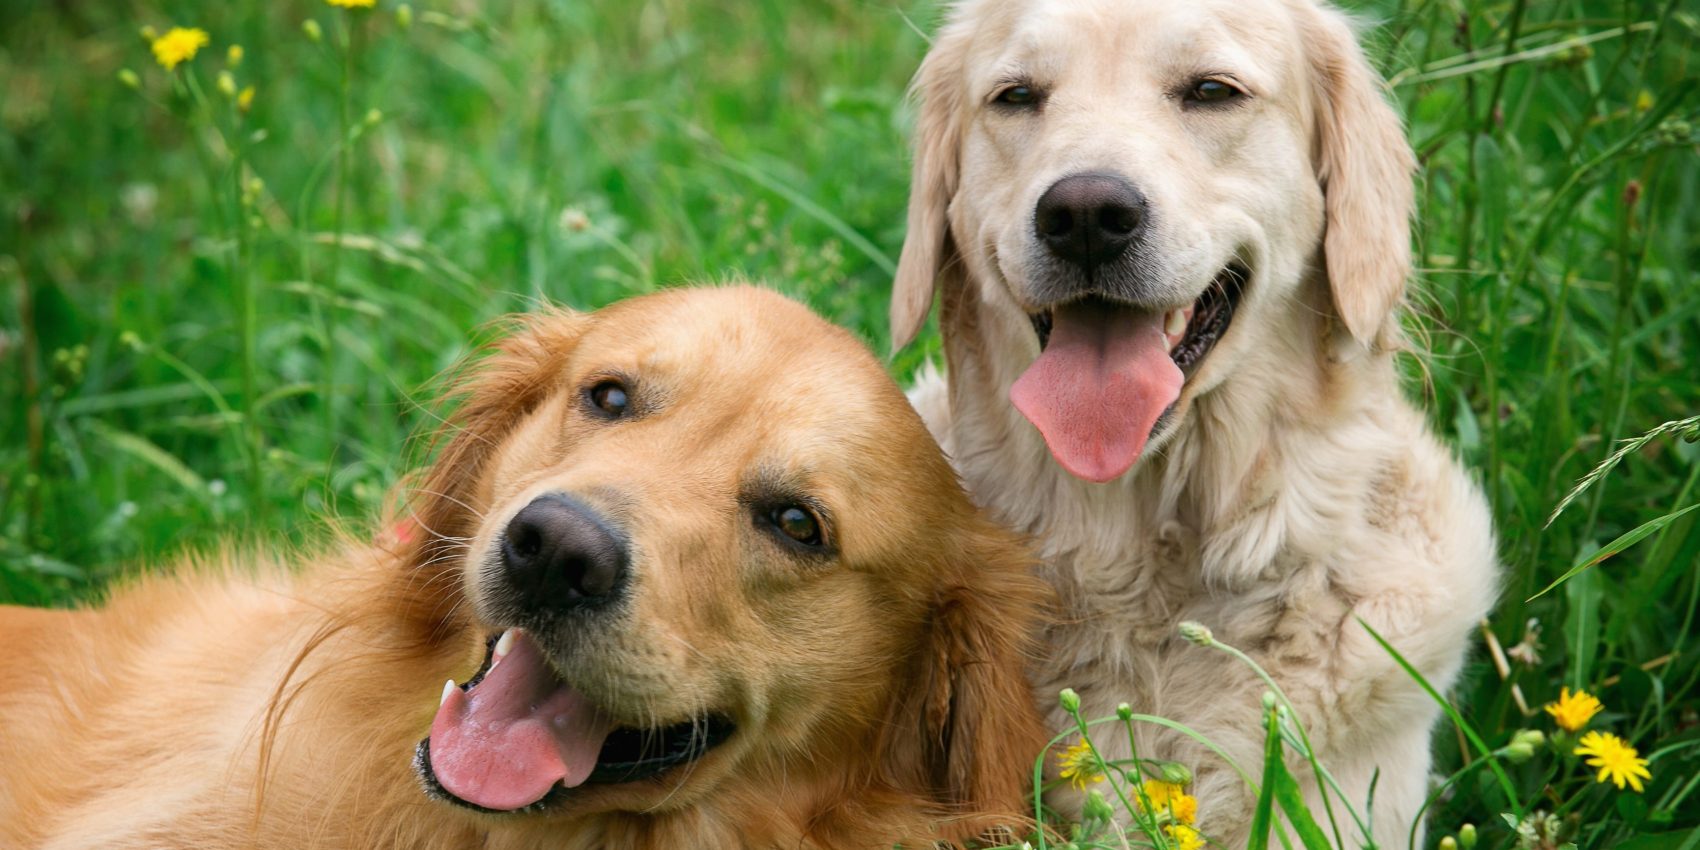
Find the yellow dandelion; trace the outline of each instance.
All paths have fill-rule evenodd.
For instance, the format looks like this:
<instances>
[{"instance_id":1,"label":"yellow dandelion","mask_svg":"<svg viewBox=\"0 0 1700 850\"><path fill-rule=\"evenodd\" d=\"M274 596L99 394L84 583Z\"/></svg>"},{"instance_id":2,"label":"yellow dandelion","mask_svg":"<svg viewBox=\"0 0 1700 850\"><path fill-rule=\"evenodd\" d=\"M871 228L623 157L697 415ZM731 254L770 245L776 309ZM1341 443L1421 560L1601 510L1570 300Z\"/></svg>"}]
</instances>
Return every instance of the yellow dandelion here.
<instances>
[{"instance_id":1,"label":"yellow dandelion","mask_svg":"<svg viewBox=\"0 0 1700 850\"><path fill-rule=\"evenodd\" d=\"M256 93L254 85L249 85L242 89L238 95L236 100L238 108L243 112L249 111L253 102Z\"/></svg>"},{"instance_id":2,"label":"yellow dandelion","mask_svg":"<svg viewBox=\"0 0 1700 850\"><path fill-rule=\"evenodd\" d=\"M1590 767L1598 768L1597 782L1604 783L1610 780L1620 791L1627 783L1637 794L1643 791L1643 779L1651 779L1648 760L1639 757L1637 750L1622 739L1610 733L1592 731L1583 735L1573 754L1587 757L1586 762Z\"/></svg>"},{"instance_id":3,"label":"yellow dandelion","mask_svg":"<svg viewBox=\"0 0 1700 850\"><path fill-rule=\"evenodd\" d=\"M1070 747L1059 756L1060 777L1067 780L1077 788L1084 790L1089 783L1103 782L1104 777L1100 763L1089 745L1084 740Z\"/></svg>"},{"instance_id":4,"label":"yellow dandelion","mask_svg":"<svg viewBox=\"0 0 1700 850\"><path fill-rule=\"evenodd\" d=\"M326 0L327 4L330 5L345 8L370 8L375 6L375 0Z\"/></svg>"},{"instance_id":5,"label":"yellow dandelion","mask_svg":"<svg viewBox=\"0 0 1700 850\"><path fill-rule=\"evenodd\" d=\"M1162 814L1167 813L1174 821L1184 824L1192 824L1196 822L1197 802L1195 798L1185 793L1181 785L1148 778L1143 784L1144 797L1149 800L1155 813Z\"/></svg>"},{"instance_id":6,"label":"yellow dandelion","mask_svg":"<svg viewBox=\"0 0 1700 850\"><path fill-rule=\"evenodd\" d=\"M1206 842L1198 830L1185 824L1172 824L1164 827L1165 832L1176 850L1199 850L1205 846Z\"/></svg>"},{"instance_id":7,"label":"yellow dandelion","mask_svg":"<svg viewBox=\"0 0 1700 850\"><path fill-rule=\"evenodd\" d=\"M1603 706L1597 698L1585 691L1579 690L1573 693L1566 687L1561 689L1561 694L1559 700L1545 705L1545 711L1553 717L1556 725L1567 731L1576 732L1588 723L1590 719L1602 710Z\"/></svg>"},{"instance_id":8,"label":"yellow dandelion","mask_svg":"<svg viewBox=\"0 0 1700 850\"><path fill-rule=\"evenodd\" d=\"M182 62L193 59L199 49L207 45L210 39L207 32L198 28L173 27L162 36L152 41L152 51L159 64L167 70L172 70Z\"/></svg>"}]
</instances>

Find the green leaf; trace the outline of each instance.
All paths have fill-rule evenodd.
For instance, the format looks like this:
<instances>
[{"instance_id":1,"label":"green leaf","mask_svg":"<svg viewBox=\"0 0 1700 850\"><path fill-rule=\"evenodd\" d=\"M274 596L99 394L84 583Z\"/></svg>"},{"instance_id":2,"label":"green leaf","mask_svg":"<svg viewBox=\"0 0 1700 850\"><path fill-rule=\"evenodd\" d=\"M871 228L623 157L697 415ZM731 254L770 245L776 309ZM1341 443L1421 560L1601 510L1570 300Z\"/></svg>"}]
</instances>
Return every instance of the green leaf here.
<instances>
[{"instance_id":1,"label":"green leaf","mask_svg":"<svg viewBox=\"0 0 1700 850\"><path fill-rule=\"evenodd\" d=\"M1272 819L1277 772L1283 770L1281 738L1275 711L1266 711L1266 744L1264 756L1264 768L1260 792L1255 806L1250 839L1249 850L1267 850Z\"/></svg>"},{"instance_id":2,"label":"green leaf","mask_svg":"<svg viewBox=\"0 0 1700 850\"><path fill-rule=\"evenodd\" d=\"M1599 642L1600 627L1599 604L1602 593L1599 573L1588 573L1566 586L1567 612L1562 626L1570 656L1568 671L1570 686L1582 690L1591 680L1590 675Z\"/></svg>"},{"instance_id":3,"label":"green leaf","mask_svg":"<svg viewBox=\"0 0 1700 850\"><path fill-rule=\"evenodd\" d=\"M1615 850L1693 850L1700 845L1700 829L1690 829L1651 834L1641 835L1630 838L1617 845Z\"/></svg>"},{"instance_id":4,"label":"green leaf","mask_svg":"<svg viewBox=\"0 0 1700 850\"><path fill-rule=\"evenodd\" d=\"M152 442L138 435L110 427L101 422L90 420L89 427L110 446L121 453L129 455L155 468L176 481L186 490L198 496L205 496L206 488L202 479L179 459Z\"/></svg>"},{"instance_id":5,"label":"green leaf","mask_svg":"<svg viewBox=\"0 0 1700 850\"><path fill-rule=\"evenodd\" d=\"M1648 536L1700 507L1700 502L1680 510L1654 519L1622 535L1591 556L1578 563L1538 593L1526 600L1531 602L1581 573L1632 546Z\"/></svg>"},{"instance_id":6,"label":"green leaf","mask_svg":"<svg viewBox=\"0 0 1700 850\"><path fill-rule=\"evenodd\" d=\"M1300 788L1283 763L1276 761L1274 797L1288 817L1303 846L1308 850L1334 850L1326 835L1316 822L1303 798Z\"/></svg>"}]
</instances>

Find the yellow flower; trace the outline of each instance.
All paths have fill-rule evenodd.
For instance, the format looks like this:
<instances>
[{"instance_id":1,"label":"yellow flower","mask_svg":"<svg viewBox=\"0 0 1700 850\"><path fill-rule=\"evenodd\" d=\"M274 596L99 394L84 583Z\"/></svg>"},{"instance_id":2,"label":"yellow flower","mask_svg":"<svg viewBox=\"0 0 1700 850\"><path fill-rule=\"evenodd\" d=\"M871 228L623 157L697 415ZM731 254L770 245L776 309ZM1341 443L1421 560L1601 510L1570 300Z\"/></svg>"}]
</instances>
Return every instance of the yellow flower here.
<instances>
[{"instance_id":1,"label":"yellow flower","mask_svg":"<svg viewBox=\"0 0 1700 850\"><path fill-rule=\"evenodd\" d=\"M177 65L194 57L200 48L209 44L209 37L206 31L198 28L173 27L162 36L152 41L152 50L158 63L168 70L173 70Z\"/></svg>"},{"instance_id":2,"label":"yellow flower","mask_svg":"<svg viewBox=\"0 0 1700 850\"><path fill-rule=\"evenodd\" d=\"M1184 824L1192 824L1196 822L1197 802L1195 798L1185 793L1181 785L1148 778L1143 784L1144 794L1157 814L1167 813L1177 822Z\"/></svg>"},{"instance_id":3,"label":"yellow flower","mask_svg":"<svg viewBox=\"0 0 1700 850\"><path fill-rule=\"evenodd\" d=\"M1647 760L1639 757L1637 750L1622 739L1610 733L1594 731L1584 734L1573 754L1589 757L1585 761L1590 767L1599 768L1597 782L1604 783L1610 780L1620 791L1627 783L1637 794L1643 791L1642 779L1651 779Z\"/></svg>"},{"instance_id":4,"label":"yellow flower","mask_svg":"<svg viewBox=\"0 0 1700 850\"><path fill-rule=\"evenodd\" d=\"M1194 828L1185 824L1171 824L1163 828L1176 850L1199 850L1204 847L1206 842L1201 834Z\"/></svg>"},{"instance_id":5,"label":"yellow flower","mask_svg":"<svg viewBox=\"0 0 1700 850\"><path fill-rule=\"evenodd\" d=\"M228 65L233 68L239 66L243 60L245 55L244 49L241 45L233 44L228 48L226 57Z\"/></svg>"},{"instance_id":6,"label":"yellow flower","mask_svg":"<svg viewBox=\"0 0 1700 850\"><path fill-rule=\"evenodd\" d=\"M1566 688L1562 688L1559 700L1546 704L1545 709L1554 719L1556 725L1567 731L1576 732L1588 723L1590 719L1602 710L1603 706L1597 698L1585 691L1579 690L1573 694Z\"/></svg>"},{"instance_id":7,"label":"yellow flower","mask_svg":"<svg viewBox=\"0 0 1700 850\"><path fill-rule=\"evenodd\" d=\"M237 97L237 106L242 112L246 112L250 109L256 93L254 85L249 85L241 90Z\"/></svg>"},{"instance_id":8,"label":"yellow flower","mask_svg":"<svg viewBox=\"0 0 1700 850\"><path fill-rule=\"evenodd\" d=\"M345 8L372 8L375 4L375 0L326 0L327 4Z\"/></svg>"},{"instance_id":9,"label":"yellow flower","mask_svg":"<svg viewBox=\"0 0 1700 850\"><path fill-rule=\"evenodd\" d=\"M1105 778L1097 758L1085 740L1070 747L1059 757L1060 777L1071 782L1077 789L1085 789L1089 783L1102 782Z\"/></svg>"}]
</instances>

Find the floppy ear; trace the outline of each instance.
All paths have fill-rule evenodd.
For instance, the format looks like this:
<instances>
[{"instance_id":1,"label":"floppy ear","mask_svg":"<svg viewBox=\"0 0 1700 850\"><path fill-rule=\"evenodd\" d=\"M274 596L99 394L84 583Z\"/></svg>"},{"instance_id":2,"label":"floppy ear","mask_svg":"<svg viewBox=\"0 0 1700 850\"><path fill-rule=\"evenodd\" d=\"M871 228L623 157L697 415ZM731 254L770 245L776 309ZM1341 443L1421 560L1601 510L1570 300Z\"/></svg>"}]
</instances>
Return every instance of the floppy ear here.
<instances>
[{"instance_id":1,"label":"floppy ear","mask_svg":"<svg viewBox=\"0 0 1700 850\"><path fill-rule=\"evenodd\" d=\"M503 321L513 330L464 362L443 401L458 404L444 421L436 439L443 444L434 463L411 488L407 502L415 529L411 533L409 563L424 565L438 562L473 535L482 509L480 489L491 459L505 436L559 387L558 374L588 321L586 314L550 308L544 312L512 316Z\"/></svg>"},{"instance_id":2,"label":"floppy ear","mask_svg":"<svg viewBox=\"0 0 1700 850\"><path fill-rule=\"evenodd\" d=\"M961 132L961 73L968 40L957 24L947 24L923 61L909 91L919 110L915 131L914 160L905 239L894 282L890 311L890 327L894 352L910 344L924 325L931 307L937 272L950 260L948 207L958 187Z\"/></svg>"},{"instance_id":3,"label":"floppy ear","mask_svg":"<svg viewBox=\"0 0 1700 850\"><path fill-rule=\"evenodd\" d=\"M1410 222L1413 212L1412 175L1416 164L1398 116L1383 95L1381 81L1364 56L1346 16L1327 8L1313 8L1304 27L1316 93L1318 178L1324 190L1326 213L1325 261L1334 304L1345 329L1363 347L1372 348L1385 341L1388 324L1403 296L1410 265Z\"/></svg>"},{"instance_id":4,"label":"floppy ear","mask_svg":"<svg viewBox=\"0 0 1700 850\"><path fill-rule=\"evenodd\" d=\"M895 725L919 724L921 764L935 790L956 816L941 832L957 841L974 837L995 826L1011 826L1032 817L1031 777L1033 761L1041 754L1050 735L1034 700L1027 673L1039 627L1051 609L1049 588L1031 573L1032 560L1010 534L989 529L958 549L963 560L960 574L938 592L919 661L914 693Z\"/></svg>"}]
</instances>

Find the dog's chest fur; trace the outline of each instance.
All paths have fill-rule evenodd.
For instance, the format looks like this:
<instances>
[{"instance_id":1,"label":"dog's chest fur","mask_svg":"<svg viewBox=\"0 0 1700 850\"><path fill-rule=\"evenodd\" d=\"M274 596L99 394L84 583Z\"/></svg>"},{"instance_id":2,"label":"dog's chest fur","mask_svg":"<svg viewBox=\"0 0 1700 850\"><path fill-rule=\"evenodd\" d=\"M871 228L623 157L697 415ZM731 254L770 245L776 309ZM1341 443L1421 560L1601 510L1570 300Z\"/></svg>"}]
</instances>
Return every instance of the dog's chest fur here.
<instances>
[{"instance_id":1,"label":"dog's chest fur","mask_svg":"<svg viewBox=\"0 0 1700 850\"><path fill-rule=\"evenodd\" d=\"M1291 699L1321 757L1355 800L1376 783L1377 822L1408 824L1423 796L1436 706L1359 624L1360 619L1389 640L1438 688L1448 687L1460 668L1468 633L1492 603L1496 570L1487 509L1474 485L1424 429L1420 416L1392 392L1322 426L1265 421L1259 428L1218 408L1194 408L1194 425L1124 480L1107 485L1084 485L1058 470L1041 443L995 392L948 393L938 375L925 373L910 396L982 505L1038 542L1046 576L1059 592L1061 612L1032 671L1037 697L1051 708L1054 731L1074 726L1055 700L1065 686L1078 692L1085 718L1111 717L1123 701L1135 712L1174 721L1221 748L1216 754L1185 731L1154 723L1137 723L1132 741L1120 725L1096 727L1093 741L1108 758L1142 757L1182 761L1194 771L1204 830L1227 847L1242 843L1252 802L1245 781L1219 757L1225 755L1255 777L1263 748L1262 695L1269 687L1249 666L1218 648L1195 646L1179 636L1179 623L1195 620L1257 661Z\"/></svg>"}]
</instances>

